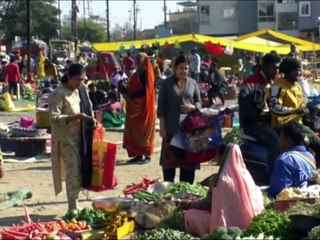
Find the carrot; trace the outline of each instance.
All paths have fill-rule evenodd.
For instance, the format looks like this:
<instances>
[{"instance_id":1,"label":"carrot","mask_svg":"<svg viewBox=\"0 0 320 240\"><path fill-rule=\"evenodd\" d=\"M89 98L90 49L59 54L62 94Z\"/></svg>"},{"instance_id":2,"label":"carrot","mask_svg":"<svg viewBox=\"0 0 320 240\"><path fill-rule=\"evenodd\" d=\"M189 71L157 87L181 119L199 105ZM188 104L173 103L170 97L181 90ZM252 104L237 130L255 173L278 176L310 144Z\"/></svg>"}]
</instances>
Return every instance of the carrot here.
<instances>
[{"instance_id":1,"label":"carrot","mask_svg":"<svg viewBox=\"0 0 320 240\"><path fill-rule=\"evenodd\" d=\"M12 234L19 237L24 237L25 238L29 235L26 233L20 232L8 229L4 229L4 232L7 233Z\"/></svg>"},{"instance_id":2,"label":"carrot","mask_svg":"<svg viewBox=\"0 0 320 240\"><path fill-rule=\"evenodd\" d=\"M26 218L28 223L31 224L32 222L31 218L30 217L26 207L25 206L24 204L23 206Z\"/></svg>"}]
</instances>

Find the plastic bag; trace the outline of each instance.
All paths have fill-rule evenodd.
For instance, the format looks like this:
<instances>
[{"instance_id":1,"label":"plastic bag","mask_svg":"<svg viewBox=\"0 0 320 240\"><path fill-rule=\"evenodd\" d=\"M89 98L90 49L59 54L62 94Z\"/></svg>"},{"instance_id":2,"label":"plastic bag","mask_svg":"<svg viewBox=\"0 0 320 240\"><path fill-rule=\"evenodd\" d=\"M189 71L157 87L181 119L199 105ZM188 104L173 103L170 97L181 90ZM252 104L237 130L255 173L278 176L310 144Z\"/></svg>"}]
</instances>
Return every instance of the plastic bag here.
<instances>
[{"instance_id":1,"label":"plastic bag","mask_svg":"<svg viewBox=\"0 0 320 240\"><path fill-rule=\"evenodd\" d=\"M4 102L2 106L2 108L6 111L10 112L14 110L15 108L14 104L9 93L7 91L4 95Z\"/></svg>"},{"instance_id":2,"label":"plastic bag","mask_svg":"<svg viewBox=\"0 0 320 240\"><path fill-rule=\"evenodd\" d=\"M100 123L95 130L93 135L94 139L93 138L92 163L92 177L90 190L98 192L114 188L117 184L117 179L114 173L114 169L115 165L117 148L116 144L103 141L104 133L104 129Z\"/></svg>"}]
</instances>

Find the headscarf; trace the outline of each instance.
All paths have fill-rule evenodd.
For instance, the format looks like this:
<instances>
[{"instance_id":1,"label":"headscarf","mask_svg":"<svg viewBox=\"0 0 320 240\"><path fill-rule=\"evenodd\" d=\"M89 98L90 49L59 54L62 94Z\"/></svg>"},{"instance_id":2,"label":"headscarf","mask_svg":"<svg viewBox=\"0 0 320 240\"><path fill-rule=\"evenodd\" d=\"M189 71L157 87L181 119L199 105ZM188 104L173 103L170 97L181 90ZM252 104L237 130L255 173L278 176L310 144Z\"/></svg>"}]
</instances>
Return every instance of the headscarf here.
<instances>
[{"instance_id":1,"label":"headscarf","mask_svg":"<svg viewBox=\"0 0 320 240\"><path fill-rule=\"evenodd\" d=\"M262 192L255 184L251 175L247 169L242 156L239 146L235 144L229 144L224 155L223 165L220 168L215 186L212 190L212 197L213 195L212 203L210 227L210 231L213 231L216 227L220 226L224 227L237 226L242 229L246 229L251 224L252 218L258 214L264 209Z\"/></svg>"}]
</instances>

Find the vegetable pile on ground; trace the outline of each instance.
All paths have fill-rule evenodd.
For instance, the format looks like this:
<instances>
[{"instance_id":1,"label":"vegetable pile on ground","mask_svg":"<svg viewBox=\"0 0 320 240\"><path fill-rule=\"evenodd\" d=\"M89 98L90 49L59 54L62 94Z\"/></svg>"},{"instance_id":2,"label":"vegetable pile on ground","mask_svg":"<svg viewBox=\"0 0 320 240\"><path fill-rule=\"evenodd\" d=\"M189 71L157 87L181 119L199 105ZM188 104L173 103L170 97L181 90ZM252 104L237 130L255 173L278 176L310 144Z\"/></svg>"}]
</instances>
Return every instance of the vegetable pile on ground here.
<instances>
[{"instance_id":1,"label":"vegetable pile on ground","mask_svg":"<svg viewBox=\"0 0 320 240\"><path fill-rule=\"evenodd\" d=\"M192 184L185 182L178 182L180 183L176 183L170 187L170 188L160 196L167 199L175 195L186 194L191 194L199 196L200 198L204 198L207 194L208 190L208 187L205 187L199 184Z\"/></svg>"},{"instance_id":2,"label":"vegetable pile on ground","mask_svg":"<svg viewBox=\"0 0 320 240\"><path fill-rule=\"evenodd\" d=\"M163 199L160 196L150 192L143 190L141 191L139 191L134 194L133 197L134 198L141 201L146 202L153 202L160 201Z\"/></svg>"},{"instance_id":3,"label":"vegetable pile on ground","mask_svg":"<svg viewBox=\"0 0 320 240\"><path fill-rule=\"evenodd\" d=\"M99 210L94 210L89 208L85 208L80 211L80 213L77 209L73 209L67 212L63 218L64 220L68 222L72 220L82 221L86 221L88 225L95 224L102 224L108 220L109 214L101 211Z\"/></svg>"},{"instance_id":4,"label":"vegetable pile on ground","mask_svg":"<svg viewBox=\"0 0 320 240\"><path fill-rule=\"evenodd\" d=\"M182 231L185 231L185 224L183 210L177 208L171 212L166 218L161 221L159 226L160 228L171 229Z\"/></svg>"},{"instance_id":5,"label":"vegetable pile on ground","mask_svg":"<svg viewBox=\"0 0 320 240\"><path fill-rule=\"evenodd\" d=\"M178 230L167 229L159 228L161 229L156 229L148 230L142 233L139 233L136 237L135 239L138 240L151 240L155 239L160 240L169 240L167 239L174 240L190 240L194 239L192 236L183 232L177 231Z\"/></svg>"},{"instance_id":6,"label":"vegetable pile on ground","mask_svg":"<svg viewBox=\"0 0 320 240\"><path fill-rule=\"evenodd\" d=\"M78 221L74 219L73 218L70 222L66 222L63 220L55 221L44 223L44 227L49 231L65 230L70 231L77 232L75 231L91 230L90 225L89 227L85 221Z\"/></svg>"},{"instance_id":7,"label":"vegetable pile on ground","mask_svg":"<svg viewBox=\"0 0 320 240\"><path fill-rule=\"evenodd\" d=\"M320 239L320 226L315 226L317 227L312 228L310 232L308 234L308 239L312 240L315 239Z\"/></svg>"},{"instance_id":8,"label":"vegetable pile on ground","mask_svg":"<svg viewBox=\"0 0 320 240\"><path fill-rule=\"evenodd\" d=\"M30 239L44 239L48 240L53 239L59 239L70 240L72 239L60 230L69 230L73 232L78 230L88 229L87 225L83 222L79 222L71 223L68 226L63 220L56 222L51 222L47 223L37 222L36 223L32 221L28 213L26 208L24 207L25 214L26 216L27 222L22 221L21 225L14 225L10 228L4 228L0 230L0 238L3 239L17 240Z\"/></svg>"},{"instance_id":9,"label":"vegetable pile on ground","mask_svg":"<svg viewBox=\"0 0 320 240\"><path fill-rule=\"evenodd\" d=\"M218 227L210 234L206 235L201 239L204 240L224 240L231 239L229 240L236 239L241 239L241 237L243 233L241 229L237 227L232 227L226 228L222 227Z\"/></svg>"},{"instance_id":10,"label":"vegetable pile on ground","mask_svg":"<svg viewBox=\"0 0 320 240\"><path fill-rule=\"evenodd\" d=\"M149 186L156 182L157 180L158 179L153 179L146 176L142 176L142 181L140 183L136 184L132 183L131 185L127 185L125 189L123 192L126 196L135 194L136 193L143 190L147 190Z\"/></svg>"},{"instance_id":11,"label":"vegetable pile on ground","mask_svg":"<svg viewBox=\"0 0 320 240\"><path fill-rule=\"evenodd\" d=\"M320 217L320 203L310 204L305 202L299 201L298 202L290 207L286 212L290 215L305 215L309 216Z\"/></svg>"},{"instance_id":12,"label":"vegetable pile on ground","mask_svg":"<svg viewBox=\"0 0 320 240\"><path fill-rule=\"evenodd\" d=\"M269 237L285 239L295 239L292 235L291 221L290 221L288 213L277 212L276 210L270 209L265 211L253 218L252 222L248 229L244 232L244 236L251 236L256 237L260 234L264 234L264 237Z\"/></svg>"}]
</instances>

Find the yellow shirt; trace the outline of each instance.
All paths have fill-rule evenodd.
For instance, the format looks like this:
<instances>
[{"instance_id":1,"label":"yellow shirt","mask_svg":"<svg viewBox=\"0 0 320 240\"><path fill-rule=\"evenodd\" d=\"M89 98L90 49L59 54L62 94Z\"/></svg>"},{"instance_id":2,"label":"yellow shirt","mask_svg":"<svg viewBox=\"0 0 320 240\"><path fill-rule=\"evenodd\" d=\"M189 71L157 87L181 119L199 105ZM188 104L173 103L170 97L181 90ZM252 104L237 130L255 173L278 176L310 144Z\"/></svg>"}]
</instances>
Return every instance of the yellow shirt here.
<instances>
[{"instance_id":1,"label":"yellow shirt","mask_svg":"<svg viewBox=\"0 0 320 240\"><path fill-rule=\"evenodd\" d=\"M300 85L296 82L292 83L288 82L285 78L282 78L277 81L271 86L270 106L271 116L271 125L273 129L279 130L282 125L290 121L294 121L302 123L302 115L299 113L297 113L297 110L306 107L303 101L302 92Z\"/></svg>"}]
</instances>

